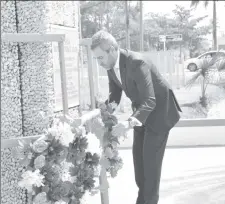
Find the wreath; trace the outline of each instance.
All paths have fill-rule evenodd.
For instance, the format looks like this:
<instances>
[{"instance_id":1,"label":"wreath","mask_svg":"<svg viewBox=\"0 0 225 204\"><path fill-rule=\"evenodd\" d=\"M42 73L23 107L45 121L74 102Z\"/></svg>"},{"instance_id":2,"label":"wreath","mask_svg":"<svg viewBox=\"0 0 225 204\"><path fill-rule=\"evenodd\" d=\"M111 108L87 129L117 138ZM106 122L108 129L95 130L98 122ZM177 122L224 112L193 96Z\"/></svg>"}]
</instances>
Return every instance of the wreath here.
<instances>
[{"instance_id":1,"label":"wreath","mask_svg":"<svg viewBox=\"0 0 225 204\"><path fill-rule=\"evenodd\" d=\"M60 204L64 203L73 204L79 204L81 199L86 191L92 191L95 186L95 177L98 172L100 154L88 151L88 135L83 127L73 127L65 121L60 120L56 120L51 128L49 128L44 135L35 141L30 143L24 141L19 141L19 146L15 149L14 154L20 161L21 165L26 167L26 171L21 175L21 179L18 184L22 188L26 188L28 192L32 194L32 200L33 204Z\"/></svg>"},{"instance_id":2,"label":"wreath","mask_svg":"<svg viewBox=\"0 0 225 204\"><path fill-rule=\"evenodd\" d=\"M122 159L119 155L117 148L120 136L112 134L112 127L118 123L117 117L111 113L115 105L113 104L106 105L99 102L98 104L101 111L101 117L91 120L94 134L86 131L88 128L84 126L76 126L71 119L65 119L64 117L58 118L53 122L52 127L47 130L43 136L33 142L28 142L24 140L19 141L19 146L13 150L14 156L20 160L21 166L25 166L26 170L21 175L21 179L18 184L21 188L25 188L31 195L32 204L80 204L82 198L87 191L93 194L105 188L105 184L101 184L101 186L96 187L95 177L99 177L101 168L104 167L111 177L115 177L123 165Z\"/></svg>"},{"instance_id":3,"label":"wreath","mask_svg":"<svg viewBox=\"0 0 225 204\"><path fill-rule=\"evenodd\" d=\"M118 120L116 116L113 113L116 108L116 103L110 103L106 105L105 103L101 101L97 101L97 107L100 109L101 113L101 119L98 118L94 119L93 125L95 130L101 129L103 132L102 134L96 133L97 137L104 135L100 138L102 146L102 151L103 151L100 163L106 168L106 170L110 175L113 178L117 176L119 170L122 168L123 164L122 158L119 155L118 148L117 148L120 143L121 142L119 142L121 138L125 139L125 135L113 135L112 132L113 126L117 125L118 124ZM100 128L98 128L99 123L100 124Z\"/></svg>"}]
</instances>

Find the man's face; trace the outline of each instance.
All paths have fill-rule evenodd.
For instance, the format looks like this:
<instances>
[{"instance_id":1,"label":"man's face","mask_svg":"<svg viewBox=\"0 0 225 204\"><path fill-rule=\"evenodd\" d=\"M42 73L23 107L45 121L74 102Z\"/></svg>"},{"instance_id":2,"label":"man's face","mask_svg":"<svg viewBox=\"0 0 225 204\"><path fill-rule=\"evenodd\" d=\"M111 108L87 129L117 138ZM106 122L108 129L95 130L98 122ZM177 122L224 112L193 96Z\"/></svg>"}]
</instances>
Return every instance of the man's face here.
<instances>
[{"instance_id":1,"label":"man's face","mask_svg":"<svg viewBox=\"0 0 225 204\"><path fill-rule=\"evenodd\" d=\"M115 50L110 49L108 52L103 50L99 47L96 47L93 51L94 55L98 61L98 64L104 68L104 69L109 70L114 67L115 63L116 63L116 59L114 55L115 54L114 52Z\"/></svg>"}]
</instances>

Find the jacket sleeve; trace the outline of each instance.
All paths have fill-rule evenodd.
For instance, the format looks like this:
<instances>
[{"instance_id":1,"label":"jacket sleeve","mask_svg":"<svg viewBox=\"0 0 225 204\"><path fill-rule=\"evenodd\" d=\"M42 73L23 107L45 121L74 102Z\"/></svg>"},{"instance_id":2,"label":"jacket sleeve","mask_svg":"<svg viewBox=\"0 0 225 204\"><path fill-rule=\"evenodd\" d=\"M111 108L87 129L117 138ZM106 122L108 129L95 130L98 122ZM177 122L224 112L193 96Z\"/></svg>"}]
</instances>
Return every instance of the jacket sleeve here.
<instances>
[{"instance_id":1,"label":"jacket sleeve","mask_svg":"<svg viewBox=\"0 0 225 204\"><path fill-rule=\"evenodd\" d=\"M105 101L106 105L110 103L114 102L118 105L119 105L121 98L122 92L122 88L119 87L114 81L109 74L108 72L109 86L109 98Z\"/></svg>"},{"instance_id":2,"label":"jacket sleeve","mask_svg":"<svg viewBox=\"0 0 225 204\"><path fill-rule=\"evenodd\" d=\"M153 111L156 105L156 101L153 84L149 65L145 64L147 63L142 62L139 69L136 68L134 72L134 80L137 86L137 87L141 101L141 103L137 110L133 113L132 117L134 117L139 120L142 124L145 124L146 120L151 112Z\"/></svg>"}]
</instances>

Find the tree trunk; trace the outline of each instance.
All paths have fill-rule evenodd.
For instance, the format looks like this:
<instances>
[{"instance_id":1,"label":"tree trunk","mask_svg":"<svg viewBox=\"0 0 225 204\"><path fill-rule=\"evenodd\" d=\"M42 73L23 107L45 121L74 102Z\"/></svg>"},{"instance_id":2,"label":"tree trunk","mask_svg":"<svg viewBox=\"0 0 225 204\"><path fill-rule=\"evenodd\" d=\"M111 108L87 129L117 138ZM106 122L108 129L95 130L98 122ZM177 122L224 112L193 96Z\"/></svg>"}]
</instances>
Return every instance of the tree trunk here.
<instances>
[{"instance_id":1,"label":"tree trunk","mask_svg":"<svg viewBox=\"0 0 225 204\"><path fill-rule=\"evenodd\" d=\"M217 50L217 20L216 5L216 1L214 0L213 3L213 49L216 50Z\"/></svg>"},{"instance_id":2,"label":"tree trunk","mask_svg":"<svg viewBox=\"0 0 225 204\"><path fill-rule=\"evenodd\" d=\"M129 27L129 16L128 5L128 1L125 1L125 7L126 21L126 48L129 49L130 49L130 42Z\"/></svg>"},{"instance_id":3,"label":"tree trunk","mask_svg":"<svg viewBox=\"0 0 225 204\"><path fill-rule=\"evenodd\" d=\"M143 4L142 0L140 2L140 50L141 52L144 51L144 47L143 43L144 39L144 34L143 29L144 31L143 26Z\"/></svg>"},{"instance_id":4,"label":"tree trunk","mask_svg":"<svg viewBox=\"0 0 225 204\"><path fill-rule=\"evenodd\" d=\"M201 87L202 95L200 98L200 103L202 106L202 107L206 108L208 104L206 93L207 85L208 85L206 81L206 79L204 76L201 83Z\"/></svg>"}]
</instances>

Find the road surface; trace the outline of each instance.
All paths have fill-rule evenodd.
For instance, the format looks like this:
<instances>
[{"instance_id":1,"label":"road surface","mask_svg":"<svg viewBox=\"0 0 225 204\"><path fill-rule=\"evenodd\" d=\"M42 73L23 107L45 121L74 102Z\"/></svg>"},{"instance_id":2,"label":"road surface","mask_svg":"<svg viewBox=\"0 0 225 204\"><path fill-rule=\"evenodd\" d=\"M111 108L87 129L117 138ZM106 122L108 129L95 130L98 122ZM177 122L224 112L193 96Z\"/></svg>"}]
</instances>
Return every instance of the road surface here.
<instances>
[{"instance_id":1,"label":"road surface","mask_svg":"<svg viewBox=\"0 0 225 204\"><path fill-rule=\"evenodd\" d=\"M160 190L160 200L158 204L225 204L225 161L224 157L225 153L225 147L212 148L190 148L170 149L166 149L163 165ZM120 150L120 154L123 158L124 164L123 168L115 179L109 179L110 188L109 191L109 198L110 204L135 204L135 201L137 193L137 189L134 180L132 154L131 150ZM99 194L92 196L86 196L84 200L83 204L99 204L101 203Z\"/></svg>"}]
</instances>

